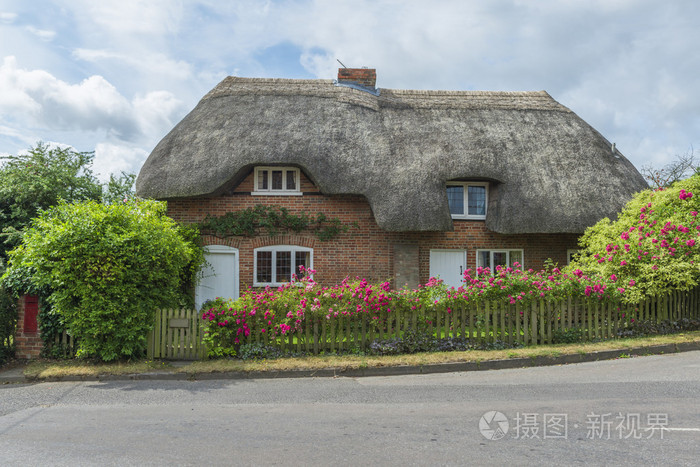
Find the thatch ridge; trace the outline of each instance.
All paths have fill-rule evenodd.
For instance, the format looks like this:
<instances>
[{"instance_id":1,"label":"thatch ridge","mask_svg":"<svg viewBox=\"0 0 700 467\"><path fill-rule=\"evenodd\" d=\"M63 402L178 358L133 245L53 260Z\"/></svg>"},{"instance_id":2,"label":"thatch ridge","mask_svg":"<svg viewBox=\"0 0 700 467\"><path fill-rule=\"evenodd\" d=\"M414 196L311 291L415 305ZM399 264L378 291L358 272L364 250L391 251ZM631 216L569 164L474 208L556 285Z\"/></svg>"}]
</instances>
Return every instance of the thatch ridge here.
<instances>
[{"instance_id":1,"label":"thatch ridge","mask_svg":"<svg viewBox=\"0 0 700 467\"><path fill-rule=\"evenodd\" d=\"M253 165L285 164L299 166L325 194L359 194L367 197L380 228L393 231L424 231L453 229L445 192L445 181L457 179L488 180L493 182L486 227L499 233L580 232L604 216L613 216L635 192L647 186L639 173L619 152L613 153L610 143L569 109L557 102L546 92L381 90L378 96L326 80L265 79L228 77L221 82L158 144L142 168L137 181L138 194L163 199L221 194L241 180Z\"/></svg>"}]
</instances>

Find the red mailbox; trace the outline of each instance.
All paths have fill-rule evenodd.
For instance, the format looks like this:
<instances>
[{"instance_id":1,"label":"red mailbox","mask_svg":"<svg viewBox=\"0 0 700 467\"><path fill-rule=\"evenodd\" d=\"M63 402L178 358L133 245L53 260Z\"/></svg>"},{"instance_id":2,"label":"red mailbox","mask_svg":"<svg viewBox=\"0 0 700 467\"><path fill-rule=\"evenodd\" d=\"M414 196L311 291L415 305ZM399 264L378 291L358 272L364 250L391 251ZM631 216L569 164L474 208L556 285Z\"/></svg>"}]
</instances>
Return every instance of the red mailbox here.
<instances>
[{"instance_id":1,"label":"red mailbox","mask_svg":"<svg viewBox=\"0 0 700 467\"><path fill-rule=\"evenodd\" d=\"M39 300L37 296L27 295L24 299L24 318L23 331L26 333L36 333L38 329L38 320Z\"/></svg>"}]
</instances>

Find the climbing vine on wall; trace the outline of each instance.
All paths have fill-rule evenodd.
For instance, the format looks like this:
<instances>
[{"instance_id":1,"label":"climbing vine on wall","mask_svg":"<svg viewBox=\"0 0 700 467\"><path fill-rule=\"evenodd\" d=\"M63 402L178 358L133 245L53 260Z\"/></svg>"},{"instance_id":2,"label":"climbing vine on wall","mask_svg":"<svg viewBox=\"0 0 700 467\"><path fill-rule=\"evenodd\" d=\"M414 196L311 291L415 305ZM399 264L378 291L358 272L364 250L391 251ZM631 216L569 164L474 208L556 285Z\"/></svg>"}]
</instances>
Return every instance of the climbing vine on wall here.
<instances>
[{"instance_id":1,"label":"climbing vine on wall","mask_svg":"<svg viewBox=\"0 0 700 467\"><path fill-rule=\"evenodd\" d=\"M321 212L314 216L303 212L292 214L285 207L257 205L240 211L226 213L221 216L207 216L199 226L202 233L211 234L220 237L227 237L238 236L253 237L262 235L275 236L281 232L290 231L298 233L305 230L312 231L322 241L327 241L348 230L350 226L342 223L339 218L330 218Z\"/></svg>"}]
</instances>

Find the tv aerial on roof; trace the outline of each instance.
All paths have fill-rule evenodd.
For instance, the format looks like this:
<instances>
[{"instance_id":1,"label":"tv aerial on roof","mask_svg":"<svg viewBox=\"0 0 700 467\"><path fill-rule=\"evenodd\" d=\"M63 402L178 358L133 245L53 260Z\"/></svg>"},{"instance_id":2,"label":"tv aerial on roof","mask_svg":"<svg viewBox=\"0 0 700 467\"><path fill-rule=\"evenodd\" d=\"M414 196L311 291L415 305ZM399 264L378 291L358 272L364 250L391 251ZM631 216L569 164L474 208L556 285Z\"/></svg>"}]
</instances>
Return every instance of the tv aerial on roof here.
<instances>
[{"instance_id":1,"label":"tv aerial on roof","mask_svg":"<svg viewBox=\"0 0 700 467\"><path fill-rule=\"evenodd\" d=\"M338 62L339 63L344 67L342 68L347 68L347 66L346 66L338 59L336 59Z\"/></svg>"}]
</instances>

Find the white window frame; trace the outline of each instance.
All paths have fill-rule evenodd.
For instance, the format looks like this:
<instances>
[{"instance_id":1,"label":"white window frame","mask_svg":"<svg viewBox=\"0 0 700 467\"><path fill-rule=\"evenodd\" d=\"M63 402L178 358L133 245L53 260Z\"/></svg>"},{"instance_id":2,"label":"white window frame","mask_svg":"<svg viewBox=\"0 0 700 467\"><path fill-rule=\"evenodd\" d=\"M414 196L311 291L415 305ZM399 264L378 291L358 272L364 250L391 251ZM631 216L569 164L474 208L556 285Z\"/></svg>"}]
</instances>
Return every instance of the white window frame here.
<instances>
[{"instance_id":1,"label":"white window frame","mask_svg":"<svg viewBox=\"0 0 700 467\"><path fill-rule=\"evenodd\" d=\"M493 257L494 253L507 253L507 265L510 266L511 262L510 256L511 252L519 252L521 257L520 264L520 269L523 270L525 261L523 249L476 249L476 267L487 267L480 264L481 253L485 252L489 252L489 261L492 266L494 262ZM491 273L495 272L494 268L491 268Z\"/></svg>"},{"instance_id":2,"label":"white window frame","mask_svg":"<svg viewBox=\"0 0 700 467\"><path fill-rule=\"evenodd\" d=\"M485 219L488 212L489 192L489 184L486 182L449 182L445 185L448 187L455 186L463 186L464 202L463 200L464 214L451 214L452 219L477 219L481 220ZM485 188L485 193L486 197L485 202L485 213L482 215L468 215L468 186L480 186Z\"/></svg>"},{"instance_id":3,"label":"white window frame","mask_svg":"<svg viewBox=\"0 0 700 467\"><path fill-rule=\"evenodd\" d=\"M581 251L578 249L567 249L567 265L572 263L571 262L572 256L579 253Z\"/></svg>"},{"instance_id":4,"label":"white window frame","mask_svg":"<svg viewBox=\"0 0 700 467\"><path fill-rule=\"evenodd\" d=\"M296 167L276 166L256 166L254 172L254 190L250 195L261 196L301 196L302 194L300 187L300 169ZM272 189L272 171L282 171L283 173L282 179L283 187L282 189ZM267 171L268 183L268 188L264 189L259 186L259 173L262 171ZM296 189L287 189L287 172L294 172Z\"/></svg>"},{"instance_id":5,"label":"white window frame","mask_svg":"<svg viewBox=\"0 0 700 467\"><path fill-rule=\"evenodd\" d=\"M254 260L253 283L253 287L278 286L282 286L285 282L277 281L276 274L276 268L277 252L292 252L292 265L296 262L296 252L300 252L309 253L309 269L313 269L313 249L311 248L292 245L275 245L271 246L261 247L254 249ZM258 252L262 252L272 252L271 269L271 282L258 282L257 278L258 266ZM298 271L291 270L294 273L299 277Z\"/></svg>"}]
</instances>

